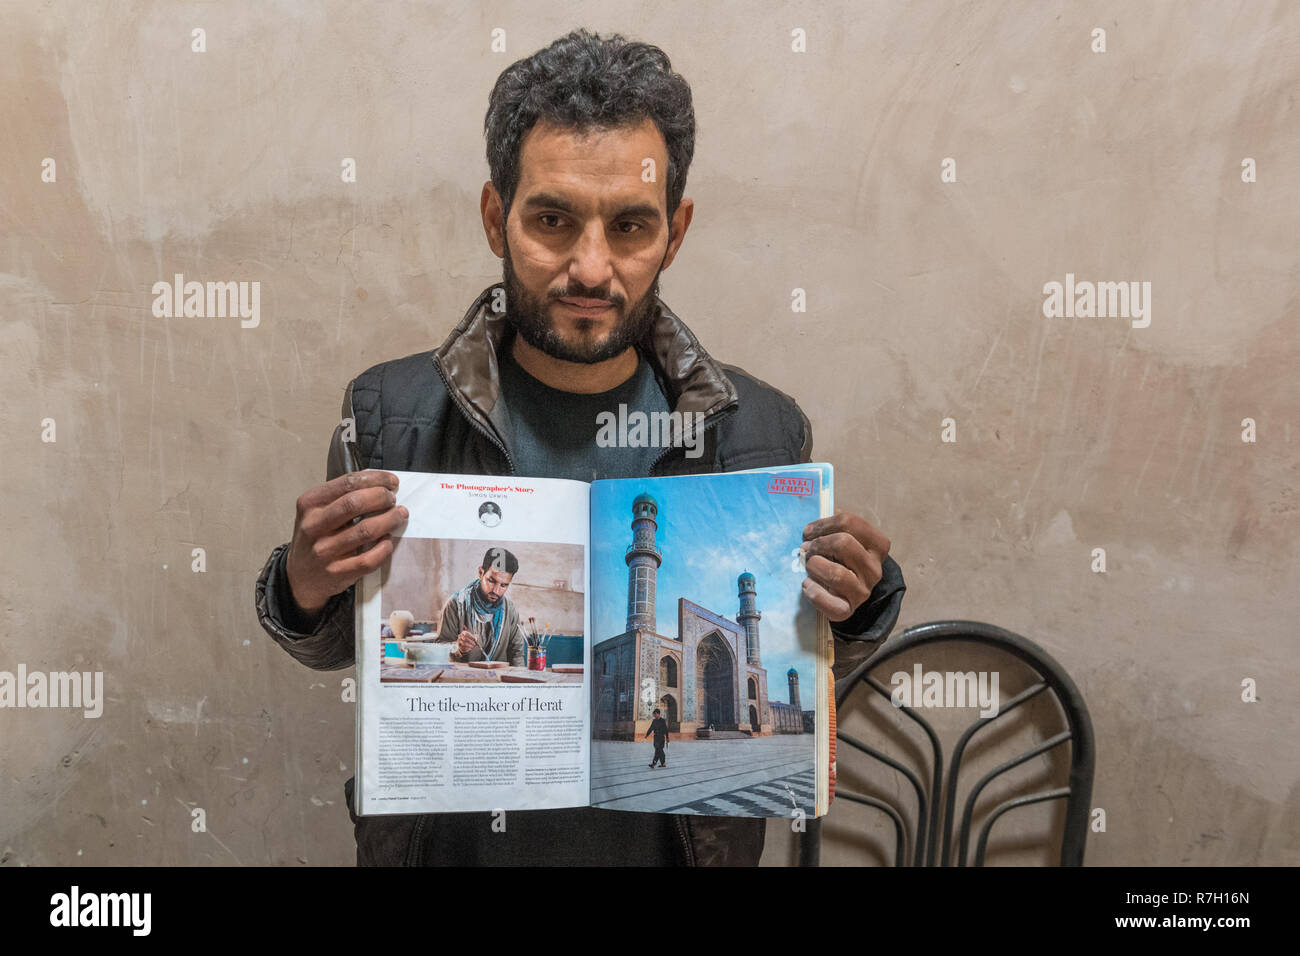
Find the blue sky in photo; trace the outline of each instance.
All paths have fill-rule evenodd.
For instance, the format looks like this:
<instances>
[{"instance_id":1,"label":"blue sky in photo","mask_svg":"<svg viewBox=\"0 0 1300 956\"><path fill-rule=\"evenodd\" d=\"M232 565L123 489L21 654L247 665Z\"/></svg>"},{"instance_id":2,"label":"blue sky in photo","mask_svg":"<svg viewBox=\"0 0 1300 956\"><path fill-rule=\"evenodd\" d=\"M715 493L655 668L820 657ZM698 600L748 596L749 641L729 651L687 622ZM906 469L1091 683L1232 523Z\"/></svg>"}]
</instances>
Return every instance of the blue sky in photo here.
<instances>
[{"instance_id":1,"label":"blue sky in photo","mask_svg":"<svg viewBox=\"0 0 1300 956\"><path fill-rule=\"evenodd\" d=\"M812 708L815 676L815 611L800 592L805 573L794 564L804 526L819 516L818 495L800 496L768 493L772 474L735 474L599 481L592 484L591 565L594 644L626 631L628 570L623 556L632 539L632 501L641 492L651 493L658 505L656 542L664 559L657 573L656 612L658 634L678 638L677 598L683 597L734 623L739 610L737 578L745 570L755 575L762 666L767 669L770 700L787 701L786 671L793 665L799 672L803 708ZM795 626L805 628L801 648Z\"/></svg>"}]
</instances>

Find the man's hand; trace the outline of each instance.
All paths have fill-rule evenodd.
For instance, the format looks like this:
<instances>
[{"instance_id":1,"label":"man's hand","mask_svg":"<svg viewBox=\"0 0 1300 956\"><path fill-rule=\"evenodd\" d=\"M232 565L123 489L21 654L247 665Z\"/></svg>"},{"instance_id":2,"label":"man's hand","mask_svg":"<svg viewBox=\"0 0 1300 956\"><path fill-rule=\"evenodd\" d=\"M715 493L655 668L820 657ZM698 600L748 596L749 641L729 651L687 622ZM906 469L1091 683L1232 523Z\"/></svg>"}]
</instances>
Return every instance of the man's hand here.
<instances>
[{"instance_id":1,"label":"man's hand","mask_svg":"<svg viewBox=\"0 0 1300 956\"><path fill-rule=\"evenodd\" d=\"M398 477L377 469L345 474L307 491L297 499L295 523L285 568L293 599L304 612L313 613L320 611L330 598L380 566L392 553L391 533L405 523L409 515L407 508L395 506Z\"/></svg>"},{"instance_id":2,"label":"man's hand","mask_svg":"<svg viewBox=\"0 0 1300 956\"><path fill-rule=\"evenodd\" d=\"M881 579L883 563L890 549L890 540L863 518L854 514L838 511L832 516L816 520L805 526L801 548L808 577L802 582L803 594L833 622L847 620L868 598L872 590Z\"/></svg>"},{"instance_id":3,"label":"man's hand","mask_svg":"<svg viewBox=\"0 0 1300 956\"><path fill-rule=\"evenodd\" d=\"M466 629L462 628L458 635L456 645L456 653L463 656L467 654L480 644L478 637L473 633Z\"/></svg>"}]
</instances>

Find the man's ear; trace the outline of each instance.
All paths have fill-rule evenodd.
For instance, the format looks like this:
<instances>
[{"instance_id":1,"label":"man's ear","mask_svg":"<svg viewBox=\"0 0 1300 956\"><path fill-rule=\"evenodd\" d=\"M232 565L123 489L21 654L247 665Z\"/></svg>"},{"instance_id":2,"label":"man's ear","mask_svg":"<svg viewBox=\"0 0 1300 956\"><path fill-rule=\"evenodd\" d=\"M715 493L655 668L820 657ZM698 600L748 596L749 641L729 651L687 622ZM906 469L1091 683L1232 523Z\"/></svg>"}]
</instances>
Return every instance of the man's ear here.
<instances>
[{"instance_id":1,"label":"man's ear","mask_svg":"<svg viewBox=\"0 0 1300 956\"><path fill-rule=\"evenodd\" d=\"M491 181L489 179L483 186L480 199L481 218L490 249L498 259L504 259L505 247L504 242L508 212L504 208L500 197Z\"/></svg>"}]
</instances>

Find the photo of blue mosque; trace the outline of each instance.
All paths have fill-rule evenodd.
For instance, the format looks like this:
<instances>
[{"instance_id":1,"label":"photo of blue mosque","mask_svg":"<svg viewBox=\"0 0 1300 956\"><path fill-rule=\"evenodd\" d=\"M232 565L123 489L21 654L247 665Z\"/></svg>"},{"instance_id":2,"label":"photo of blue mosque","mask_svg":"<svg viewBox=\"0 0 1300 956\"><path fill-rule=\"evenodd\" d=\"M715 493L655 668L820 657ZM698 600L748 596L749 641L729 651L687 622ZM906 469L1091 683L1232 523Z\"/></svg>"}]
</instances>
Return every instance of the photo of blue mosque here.
<instances>
[{"instance_id":1,"label":"photo of blue mosque","mask_svg":"<svg viewBox=\"0 0 1300 956\"><path fill-rule=\"evenodd\" d=\"M671 740L714 740L812 733L814 711L801 709L798 671L791 667L786 674L788 703L769 699L768 674L761 661L757 580L746 570L737 577L737 611L734 621L683 597L677 599L678 616L676 637L658 633L655 608L657 573L664 559L656 541L659 511L656 500L643 492L632 503L632 539L624 558L629 573L626 630L597 644L592 651L593 737L606 740L641 740L657 707L667 721Z\"/></svg>"}]
</instances>

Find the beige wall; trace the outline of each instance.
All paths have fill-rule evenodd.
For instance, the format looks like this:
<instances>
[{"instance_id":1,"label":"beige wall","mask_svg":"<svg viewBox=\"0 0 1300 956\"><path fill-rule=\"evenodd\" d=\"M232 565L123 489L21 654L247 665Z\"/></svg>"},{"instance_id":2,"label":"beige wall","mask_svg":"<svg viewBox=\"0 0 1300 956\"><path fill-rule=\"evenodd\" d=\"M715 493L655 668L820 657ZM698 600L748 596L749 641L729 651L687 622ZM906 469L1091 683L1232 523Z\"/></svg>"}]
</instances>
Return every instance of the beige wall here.
<instances>
[{"instance_id":1,"label":"beige wall","mask_svg":"<svg viewBox=\"0 0 1300 956\"><path fill-rule=\"evenodd\" d=\"M339 698L345 672L313 673L290 660L256 625L252 582L271 548L289 537L296 495L320 480L344 384L370 364L436 346L476 293L501 276L478 221L486 95L500 70L578 24L660 43L693 86L700 133L688 187L697 215L662 292L713 352L796 396L817 427L815 457L836 463L840 504L866 515L890 536L909 585L901 626L947 617L988 620L1038 641L1071 672L1091 707L1099 749L1094 800L1109 824L1089 841L1089 863L1282 863L1297 859L1296 657L1297 393L1298 9L1290 3L1041 4L566 4L540 15L531 4L423 5L4 2L0 90L0 433L8 459L0 670L103 670L107 701L98 720L65 711L0 710L0 863L11 864L322 864L354 858L341 784L353 772L353 707ZM151 284L179 272L188 278L262 282L261 321L153 318ZM1081 279L1152 282L1152 320L1044 318L1042 286L1071 272ZM883 829L841 804L827 826L826 862L880 862ZM1030 859L1052 811L1025 810L995 861ZM845 727L883 734L897 714L844 716ZM784 831L774 824L767 863L785 860ZM897 781L859 774L862 789L897 790ZM488 52L491 28L507 30L508 53ZM357 159L358 182L340 183L341 158ZM192 28L207 29L207 53L189 52ZM808 31L808 53L789 51L794 27ZM1242 157L1257 160L1258 183L1241 182ZM1090 51L1092 28L1106 28L1107 53ZM1241 702L1244 678L1258 680L1258 703ZM806 289L808 312L791 313L792 289ZM957 182L940 182L943 158L956 159ZM57 161L57 182L40 181L43 158ZM1243 418L1257 422L1258 442L1241 442ZM202 807L208 832L191 832L191 810ZM1107 573L1092 572L1093 548L1105 548ZM196 547L206 549L206 572L190 570ZM56 442L41 441L42 420L54 419Z\"/></svg>"}]
</instances>

